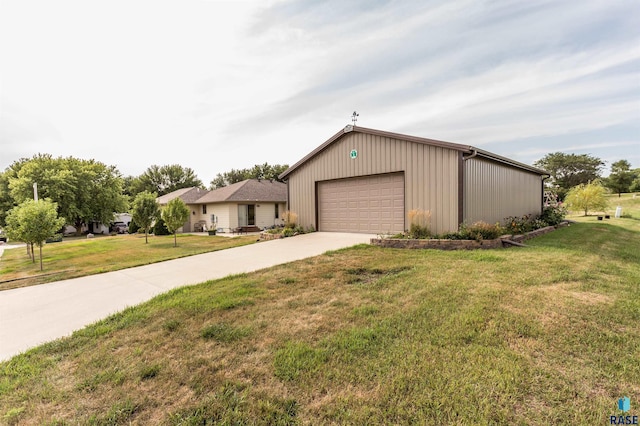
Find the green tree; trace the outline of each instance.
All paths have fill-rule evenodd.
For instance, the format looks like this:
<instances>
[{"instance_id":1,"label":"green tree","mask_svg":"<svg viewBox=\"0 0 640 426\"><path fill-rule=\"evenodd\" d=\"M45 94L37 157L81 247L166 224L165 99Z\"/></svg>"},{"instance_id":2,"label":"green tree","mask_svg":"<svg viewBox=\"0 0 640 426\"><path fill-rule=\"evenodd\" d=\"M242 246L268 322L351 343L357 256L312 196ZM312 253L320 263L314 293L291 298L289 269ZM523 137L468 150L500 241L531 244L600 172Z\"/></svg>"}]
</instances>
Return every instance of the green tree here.
<instances>
[{"instance_id":1,"label":"green tree","mask_svg":"<svg viewBox=\"0 0 640 426\"><path fill-rule=\"evenodd\" d=\"M177 240L176 233L177 229L184 225L190 215L190 211L186 204L179 198L175 198L168 202L164 209L162 209L162 217L168 230L174 235L174 247L177 247Z\"/></svg>"},{"instance_id":2,"label":"green tree","mask_svg":"<svg viewBox=\"0 0 640 426\"><path fill-rule=\"evenodd\" d=\"M147 191L143 191L136 196L132 204L132 221L145 231L145 243L148 243L148 233L154 221L158 216L159 210L159 206L156 200L157 197L155 193L151 193Z\"/></svg>"},{"instance_id":3,"label":"green tree","mask_svg":"<svg viewBox=\"0 0 640 426\"><path fill-rule=\"evenodd\" d=\"M202 181L198 178L193 170L189 168L175 164L162 166L152 165L137 178L133 178L128 182L130 195L134 196L138 193L145 191L156 193L161 196L179 189L193 187L199 187L204 188Z\"/></svg>"},{"instance_id":4,"label":"green tree","mask_svg":"<svg viewBox=\"0 0 640 426\"><path fill-rule=\"evenodd\" d=\"M599 178L605 163L600 159L587 154L568 154L557 152L548 154L538 161L534 162L534 166L541 168L549 172L551 176L551 183L561 199L563 200L568 190L575 186L588 183Z\"/></svg>"},{"instance_id":5,"label":"green tree","mask_svg":"<svg viewBox=\"0 0 640 426\"><path fill-rule=\"evenodd\" d=\"M38 154L22 164L15 176L9 178L9 186L12 198L17 205L33 197L33 184L37 182L39 197L44 198L49 198L58 205L58 214L65 219L66 223L73 224L79 233L82 225L92 222L110 223L113 219L114 212L127 210L127 200L122 191L122 179L118 171L112 166L108 166L94 160L82 160L71 157L63 158L55 158L47 154Z\"/></svg>"},{"instance_id":6,"label":"green tree","mask_svg":"<svg viewBox=\"0 0 640 426\"><path fill-rule=\"evenodd\" d=\"M278 164L274 165L270 165L267 163L254 165L252 168L240 169L233 169L228 172L218 173L214 179L210 183L210 188L215 189L226 186L249 179L279 180L279 175L288 169L289 165L282 165Z\"/></svg>"},{"instance_id":7,"label":"green tree","mask_svg":"<svg viewBox=\"0 0 640 426\"><path fill-rule=\"evenodd\" d=\"M633 192L640 192L640 168L638 168L631 171L634 175L634 179L631 185L630 186L630 191Z\"/></svg>"},{"instance_id":8,"label":"green tree","mask_svg":"<svg viewBox=\"0 0 640 426\"><path fill-rule=\"evenodd\" d=\"M573 209L577 209L584 210L584 216L588 215L589 210L593 210L602 211L607 208L608 204L606 197L606 189L598 181L590 183L578 185L570 189L568 193L567 192L566 203Z\"/></svg>"},{"instance_id":9,"label":"green tree","mask_svg":"<svg viewBox=\"0 0 640 426\"><path fill-rule=\"evenodd\" d=\"M29 160L25 159L21 159L16 161L6 168L4 172L0 173L0 227L5 225L5 219L7 212L17 205L12 196L9 184L10 180L16 178L19 171L23 164Z\"/></svg>"},{"instance_id":10,"label":"green tree","mask_svg":"<svg viewBox=\"0 0 640 426\"><path fill-rule=\"evenodd\" d=\"M635 175L631 168L631 164L626 160L620 160L611 164L611 175L605 180L605 184L612 192L617 193L620 197L622 192L630 192L631 186L635 179Z\"/></svg>"},{"instance_id":11,"label":"green tree","mask_svg":"<svg viewBox=\"0 0 640 426\"><path fill-rule=\"evenodd\" d=\"M16 239L32 245L37 244L39 248L40 260L40 270L43 270L42 253L42 246L47 239L55 235L56 231L60 229L64 224L64 218L58 218L56 204L48 200L39 200L41 201L28 200L15 207L9 211L6 218L8 235L13 239ZM32 256L34 263L36 258Z\"/></svg>"}]
</instances>

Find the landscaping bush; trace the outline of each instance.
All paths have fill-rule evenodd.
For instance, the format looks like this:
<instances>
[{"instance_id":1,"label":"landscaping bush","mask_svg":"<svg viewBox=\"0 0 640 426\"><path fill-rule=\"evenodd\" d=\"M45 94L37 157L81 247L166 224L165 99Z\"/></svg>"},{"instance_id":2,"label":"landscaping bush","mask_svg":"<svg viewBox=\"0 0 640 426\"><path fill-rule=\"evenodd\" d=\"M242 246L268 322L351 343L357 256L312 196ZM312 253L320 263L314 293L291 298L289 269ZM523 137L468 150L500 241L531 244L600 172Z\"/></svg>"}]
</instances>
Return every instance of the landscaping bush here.
<instances>
[{"instance_id":1,"label":"landscaping bush","mask_svg":"<svg viewBox=\"0 0 640 426\"><path fill-rule=\"evenodd\" d=\"M167 228L164 221L160 216L156 221L153 228L153 234L157 236L160 235L171 235L171 234Z\"/></svg>"},{"instance_id":2,"label":"landscaping bush","mask_svg":"<svg viewBox=\"0 0 640 426\"><path fill-rule=\"evenodd\" d=\"M505 222L504 229L506 233L520 235L534 230L535 229L534 223L535 217L531 215L526 215L518 217L513 216L505 218Z\"/></svg>"},{"instance_id":3,"label":"landscaping bush","mask_svg":"<svg viewBox=\"0 0 640 426\"><path fill-rule=\"evenodd\" d=\"M551 205L544 207L541 215L538 219L542 221L547 225L544 226L555 226L563 221L567 213L567 211L565 207L559 204Z\"/></svg>"},{"instance_id":4,"label":"landscaping bush","mask_svg":"<svg viewBox=\"0 0 640 426\"><path fill-rule=\"evenodd\" d=\"M297 222L298 216L295 212L288 210L284 212L282 217L284 222L285 228L293 228L295 227Z\"/></svg>"},{"instance_id":5,"label":"landscaping bush","mask_svg":"<svg viewBox=\"0 0 640 426\"><path fill-rule=\"evenodd\" d=\"M296 231L292 228L287 227L283 229L282 233L283 237L290 237L295 235L296 233Z\"/></svg>"},{"instance_id":6,"label":"landscaping bush","mask_svg":"<svg viewBox=\"0 0 640 426\"><path fill-rule=\"evenodd\" d=\"M478 240L489 240L497 238L504 233L504 229L497 223L492 225L482 221L478 221L470 225L465 224L461 224L458 234L459 238L450 238L453 239Z\"/></svg>"},{"instance_id":7,"label":"landscaping bush","mask_svg":"<svg viewBox=\"0 0 640 426\"><path fill-rule=\"evenodd\" d=\"M129 234L133 234L137 233L140 228L138 224L133 220L131 220L130 224L129 222L128 232Z\"/></svg>"},{"instance_id":8,"label":"landscaping bush","mask_svg":"<svg viewBox=\"0 0 640 426\"><path fill-rule=\"evenodd\" d=\"M430 211L425 211L421 209L411 209L408 214L410 222L410 226L408 234L409 238L418 239L425 239L431 237L430 227L431 215Z\"/></svg>"}]
</instances>

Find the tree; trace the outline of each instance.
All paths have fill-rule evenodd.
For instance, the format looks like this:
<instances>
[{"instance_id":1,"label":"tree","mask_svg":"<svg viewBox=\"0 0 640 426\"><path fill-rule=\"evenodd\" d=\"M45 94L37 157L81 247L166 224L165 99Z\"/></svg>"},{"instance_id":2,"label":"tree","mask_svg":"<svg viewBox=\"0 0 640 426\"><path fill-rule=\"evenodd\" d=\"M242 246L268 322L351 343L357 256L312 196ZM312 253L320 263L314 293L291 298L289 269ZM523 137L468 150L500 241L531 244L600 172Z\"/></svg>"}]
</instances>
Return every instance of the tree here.
<instances>
[{"instance_id":1,"label":"tree","mask_svg":"<svg viewBox=\"0 0 640 426\"><path fill-rule=\"evenodd\" d=\"M279 181L279 175L288 169L289 165L270 165L267 163L254 165L252 168L233 170L223 173L218 173L214 179L210 183L210 188L215 189L226 186L249 179L256 179L275 180Z\"/></svg>"},{"instance_id":2,"label":"tree","mask_svg":"<svg viewBox=\"0 0 640 426\"><path fill-rule=\"evenodd\" d=\"M25 161L14 176L9 178L9 186L12 198L17 205L33 197L33 184L37 182L39 197L48 198L57 204L58 214L65 219L66 223L73 224L79 234L82 225L92 222L110 223L115 212L127 210L127 201L122 192L122 179L118 171L112 166L108 166L94 160L82 160L71 157L63 158L55 158L47 154L39 154L30 159Z\"/></svg>"},{"instance_id":3,"label":"tree","mask_svg":"<svg viewBox=\"0 0 640 426\"><path fill-rule=\"evenodd\" d=\"M566 154L559 152L549 154L534 163L535 166L543 169L549 172L551 176L551 184L555 186L560 198L563 199L569 189L577 185L586 184L600 177L600 175L605 163L600 159L587 154Z\"/></svg>"},{"instance_id":4,"label":"tree","mask_svg":"<svg viewBox=\"0 0 640 426\"><path fill-rule=\"evenodd\" d=\"M162 217L168 230L174 235L174 247L177 246L176 230L184 224L189 217L190 211L186 204L179 198L175 198L168 202L166 206L162 211Z\"/></svg>"},{"instance_id":5,"label":"tree","mask_svg":"<svg viewBox=\"0 0 640 426\"><path fill-rule=\"evenodd\" d=\"M16 178L19 171L23 164L29 160L23 158L19 160L15 161L0 174L0 227L6 225L5 219L7 212L17 205L12 196L9 185L10 179Z\"/></svg>"},{"instance_id":6,"label":"tree","mask_svg":"<svg viewBox=\"0 0 640 426\"><path fill-rule=\"evenodd\" d=\"M159 206L156 200L157 197L155 193L151 193L147 191L143 191L136 196L132 204L132 221L145 231L145 243L148 243L148 233L154 221L158 216L159 210Z\"/></svg>"},{"instance_id":7,"label":"tree","mask_svg":"<svg viewBox=\"0 0 640 426\"><path fill-rule=\"evenodd\" d=\"M602 211L607 208L606 190L598 181L590 183L578 185L570 189L567 194L566 201L571 208L576 208L584 211L584 215L587 216L589 210L595 210Z\"/></svg>"},{"instance_id":8,"label":"tree","mask_svg":"<svg viewBox=\"0 0 640 426\"><path fill-rule=\"evenodd\" d=\"M154 192L161 196L179 189L193 187L199 187L204 188L202 181L198 178L193 170L177 164L161 166L152 165L138 177L130 180L129 185L129 191L132 196L143 191Z\"/></svg>"},{"instance_id":9,"label":"tree","mask_svg":"<svg viewBox=\"0 0 640 426\"><path fill-rule=\"evenodd\" d=\"M631 171L634 175L634 179L631 185L630 186L630 191L633 192L640 192L640 168L638 168Z\"/></svg>"},{"instance_id":10,"label":"tree","mask_svg":"<svg viewBox=\"0 0 640 426\"><path fill-rule=\"evenodd\" d=\"M620 197L622 192L630 192L631 185L634 181L635 177L634 173L631 169L631 164L626 160L620 160L611 164L611 175L605 180L605 184L612 192L617 193Z\"/></svg>"},{"instance_id":11,"label":"tree","mask_svg":"<svg viewBox=\"0 0 640 426\"><path fill-rule=\"evenodd\" d=\"M40 258L40 270L43 271L42 252L42 246L47 239L55 235L56 231L60 229L64 224L64 219L58 217L56 204L48 200L39 200L41 201L28 200L10 210L6 217L8 233L11 237L31 245L37 244L39 248ZM32 258L35 263L35 257Z\"/></svg>"}]
</instances>

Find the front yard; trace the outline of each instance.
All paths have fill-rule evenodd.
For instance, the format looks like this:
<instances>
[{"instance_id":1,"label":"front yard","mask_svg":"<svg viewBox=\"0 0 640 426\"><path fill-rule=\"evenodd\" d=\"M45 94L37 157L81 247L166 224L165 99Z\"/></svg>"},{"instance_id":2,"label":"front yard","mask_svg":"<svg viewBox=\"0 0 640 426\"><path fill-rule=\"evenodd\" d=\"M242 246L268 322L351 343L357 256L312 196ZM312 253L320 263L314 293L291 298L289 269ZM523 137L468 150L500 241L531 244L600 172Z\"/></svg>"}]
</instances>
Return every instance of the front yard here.
<instances>
[{"instance_id":1,"label":"front yard","mask_svg":"<svg viewBox=\"0 0 640 426\"><path fill-rule=\"evenodd\" d=\"M16 248L5 250L0 260L0 290L4 290L117 270L208 252L215 251L256 242L255 236L243 236L235 238L191 235L178 235L178 247L173 247L173 235L165 236L149 236L149 243L145 244L144 235L125 235L97 237L92 239L66 239L60 243L46 244L43 248L44 271L40 271L38 262L32 263L29 259L24 248Z\"/></svg>"},{"instance_id":2,"label":"front yard","mask_svg":"<svg viewBox=\"0 0 640 426\"><path fill-rule=\"evenodd\" d=\"M472 251L399 250L360 246L256 272L177 289L75 333L72 337L50 343L0 364L0 420L10 424L228 424L608 424L609 416L619 414L617 399L629 395L633 414L637 415L640 394L640 221L633 218L600 221L586 217L584 221L529 241L526 248Z\"/></svg>"}]
</instances>

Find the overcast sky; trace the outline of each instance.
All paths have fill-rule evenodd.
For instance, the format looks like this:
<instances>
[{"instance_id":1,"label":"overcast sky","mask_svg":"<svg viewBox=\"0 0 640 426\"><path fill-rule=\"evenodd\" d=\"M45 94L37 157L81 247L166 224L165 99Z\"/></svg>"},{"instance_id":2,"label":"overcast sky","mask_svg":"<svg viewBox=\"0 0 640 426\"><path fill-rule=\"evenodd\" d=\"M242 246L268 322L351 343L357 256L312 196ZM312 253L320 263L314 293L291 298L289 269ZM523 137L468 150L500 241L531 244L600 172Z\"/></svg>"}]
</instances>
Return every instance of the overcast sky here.
<instances>
[{"instance_id":1,"label":"overcast sky","mask_svg":"<svg viewBox=\"0 0 640 426\"><path fill-rule=\"evenodd\" d=\"M2 0L0 11L0 171L19 158L41 153L90 159L117 166L123 175L138 175L151 165L179 164L193 169L206 186L217 173L265 162L293 164L346 125L355 109L361 115L357 124L366 127L476 146L530 164L550 152L587 153L611 162L624 158L640 168L640 2L636 0L507 0L385 1L381 0L275 1L139 1Z\"/></svg>"}]
</instances>

